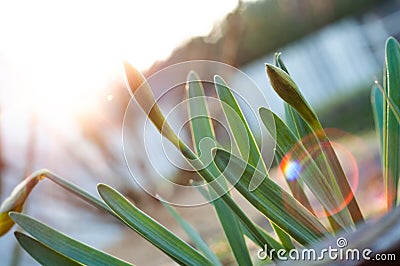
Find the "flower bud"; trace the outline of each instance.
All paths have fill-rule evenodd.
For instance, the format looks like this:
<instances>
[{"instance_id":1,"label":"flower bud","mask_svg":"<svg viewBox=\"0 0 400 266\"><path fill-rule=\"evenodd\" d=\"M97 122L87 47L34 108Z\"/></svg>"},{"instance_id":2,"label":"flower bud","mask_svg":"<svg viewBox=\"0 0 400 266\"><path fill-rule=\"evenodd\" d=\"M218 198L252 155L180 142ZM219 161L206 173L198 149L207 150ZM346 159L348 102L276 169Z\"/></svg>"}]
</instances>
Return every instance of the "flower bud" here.
<instances>
[{"instance_id":1,"label":"flower bud","mask_svg":"<svg viewBox=\"0 0 400 266\"><path fill-rule=\"evenodd\" d=\"M304 98L299 89L295 83L292 79L286 72L279 68L275 66L270 64L266 64L266 70L271 84L273 88L280 97L286 102L294 108L313 129L322 129L318 121L316 114L312 110L308 103Z\"/></svg>"},{"instance_id":2,"label":"flower bud","mask_svg":"<svg viewBox=\"0 0 400 266\"><path fill-rule=\"evenodd\" d=\"M173 130L166 120L157 103L154 96L149 84L143 75L137 70L133 66L126 62L124 62L124 66L126 77L127 84L130 90L130 94L134 97L136 101L145 113L156 127L160 133L179 149L180 149L182 145L178 137Z\"/></svg>"},{"instance_id":3,"label":"flower bud","mask_svg":"<svg viewBox=\"0 0 400 266\"><path fill-rule=\"evenodd\" d=\"M38 181L42 179L42 175L35 173L24 180L15 187L8 198L1 204L0 209L0 236L5 234L13 227L14 223L12 219L8 215L10 211L17 212L21 212L23 208L25 202L28 196L32 190L38 182Z\"/></svg>"}]
</instances>

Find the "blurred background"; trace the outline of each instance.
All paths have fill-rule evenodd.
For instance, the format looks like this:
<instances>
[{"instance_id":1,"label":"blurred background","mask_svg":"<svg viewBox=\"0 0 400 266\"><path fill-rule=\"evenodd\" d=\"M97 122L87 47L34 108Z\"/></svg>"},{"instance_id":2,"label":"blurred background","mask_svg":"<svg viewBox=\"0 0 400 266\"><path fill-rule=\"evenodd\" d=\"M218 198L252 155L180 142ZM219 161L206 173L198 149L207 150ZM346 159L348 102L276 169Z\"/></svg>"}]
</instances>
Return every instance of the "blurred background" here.
<instances>
[{"instance_id":1,"label":"blurred background","mask_svg":"<svg viewBox=\"0 0 400 266\"><path fill-rule=\"evenodd\" d=\"M215 60L237 67L249 76L263 90L271 108L279 114L283 114L283 105L269 86L264 63L273 61L273 52L280 51L289 71L312 106L316 108L325 127L338 129L362 140L370 156L363 161L364 172L375 178L379 173L378 144L375 139L373 121L369 98L372 82L381 80L386 37L391 35L400 38L400 0L305 0L147 1L40 1L0 1L0 201L4 200L15 185L36 169L47 168L97 195L96 184L101 182L109 184L131 198L135 203L182 237L187 238L167 213L133 181L125 161L122 144L122 122L130 97L124 82L122 61L127 60L149 76L172 64L197 59ZM25 212L81 240L139 265L165 265L170 263L168 258L109 217L67 194L49 181L43 181L31 194ZM226 250L218 223L214 218L210 205L194 208L178 208L182 215L193 223L218 252ZM137 116L128 125L132 134L127 141L131 144L130 165L153 183L157 183L157 178L144 155L143 131L144 115L137 109ZM0 240L1 265L37 265L16 246L13 234L9 233ZM194 176L171 166L165 166L164 173L182 184ZM175 94L173 101L163 103L165 108L171 108L172 102L182 100L184 95ZM374 179L364 184L365 188L382 186ZM186 197L189 195L176 195L171 191L173 197ZM381 195L382 190L377 190L376 196Z\"/></svg>"}]
</instances>

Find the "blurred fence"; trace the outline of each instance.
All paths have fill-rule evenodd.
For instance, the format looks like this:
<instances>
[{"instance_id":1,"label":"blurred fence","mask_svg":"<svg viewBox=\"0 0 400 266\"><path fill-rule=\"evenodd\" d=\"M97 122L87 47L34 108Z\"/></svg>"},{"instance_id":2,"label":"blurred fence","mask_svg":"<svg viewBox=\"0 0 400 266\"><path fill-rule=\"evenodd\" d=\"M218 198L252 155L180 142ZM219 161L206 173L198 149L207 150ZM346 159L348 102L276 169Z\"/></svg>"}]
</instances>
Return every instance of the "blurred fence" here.
<instances>
[{"instance_id":1,"label":"blurred fence","mask_svg":"<svg viewBox=\"0 0 400 266\"><path fill-rule=\"evenodd\" d=\"M346 18L304 38L279 50L292 76L305 96L313 106L320 106L332 100L353 92L358 89L368 87L376 79L381 80L381 74L383 66L385 41L389 35L400 38L400 10L383 16L372 13L368 13L359 18ZM273 62L273 53L245 66L241 69L251 77L267 96L271 109L279 113L283 111L281 101L273 91L269 84L264 64Z\"/></svg>"}]
</instances>

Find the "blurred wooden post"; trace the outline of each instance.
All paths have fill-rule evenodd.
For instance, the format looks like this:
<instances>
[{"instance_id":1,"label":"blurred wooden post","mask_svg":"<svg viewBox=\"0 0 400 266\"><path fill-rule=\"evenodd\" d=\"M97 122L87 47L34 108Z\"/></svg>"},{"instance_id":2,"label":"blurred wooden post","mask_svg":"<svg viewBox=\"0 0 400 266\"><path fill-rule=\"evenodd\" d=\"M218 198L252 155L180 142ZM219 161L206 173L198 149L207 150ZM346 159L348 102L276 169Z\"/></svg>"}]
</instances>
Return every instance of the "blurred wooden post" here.
<instances>
[{"instance_id":1,"label":"blurred wooden post","mask_svg":"<svg viewBox=\"0 0 400 266\"><path fill-rule=\"evenodd\" d=\"M230 13L227 17L222 27L223 35L221 39L222 43L221 48L221 61L229 65L233 66L237 66L237 55L245 27L245 26L241 12L242 3L240 0L237 7L232 13Z\"/></svg>"}]
</instances>

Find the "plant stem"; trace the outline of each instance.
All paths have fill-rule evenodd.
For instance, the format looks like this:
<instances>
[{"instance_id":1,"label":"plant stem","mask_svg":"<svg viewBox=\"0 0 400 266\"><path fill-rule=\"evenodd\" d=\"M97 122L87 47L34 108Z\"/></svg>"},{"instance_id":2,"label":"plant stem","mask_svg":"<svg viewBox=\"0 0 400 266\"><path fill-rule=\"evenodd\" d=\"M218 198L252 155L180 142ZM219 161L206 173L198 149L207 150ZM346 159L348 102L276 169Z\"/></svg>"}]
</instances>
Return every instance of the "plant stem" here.
<instances>
[{"instance_id":1,"label":"plant stem","mask_svg":"<svg viewBox=\"0 0 400 266\"><path fill-rule=\"evenodd\" d=\"M212 189L219 195L221 195L221 199L226 203L237 216L246 228L252 235L257 242L260 247L264 247L266 243L270 246L275 247L281 244L271 241L274 239L268 239L265 237L248 217L226 192L218 182L212 182L215 180L212 175L207 168L200 167L194 169L199 169L204 168L197 172L210 184ZM200 163L197 157L191 149L184 143L180 140L179 146L183 155L188 159L192 165L198 163ZM283 246L280 247L283 248Z\"/></svg>"}]
</instances>

